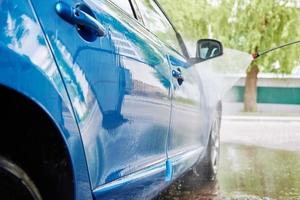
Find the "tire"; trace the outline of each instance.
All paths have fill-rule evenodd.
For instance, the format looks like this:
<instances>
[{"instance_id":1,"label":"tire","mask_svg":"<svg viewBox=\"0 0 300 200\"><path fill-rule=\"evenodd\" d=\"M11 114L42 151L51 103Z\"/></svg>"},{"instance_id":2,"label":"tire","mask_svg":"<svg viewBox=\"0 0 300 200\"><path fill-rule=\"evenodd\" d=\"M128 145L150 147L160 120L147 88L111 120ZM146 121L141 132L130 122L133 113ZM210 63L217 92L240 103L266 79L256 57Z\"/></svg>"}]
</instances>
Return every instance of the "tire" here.
<instances>
[{"instance_id":1,"label":"tire","mask_svg":"<svg viewBox=\"0 0 300 200\"><path fill-rule=\"evenodd\" d=\"M0 199L9 200L42 200L42 198L37 188L33 182L25 172L21 168L11 161L1 156L0 157Z\"/></svg>"},{"instance_id":2,"label":"tire","mask_svg":"<svg viewBox=\"0 0 300 200\"><path fill-rule=\"evenodd\" d=\"M198 173L202 178L202 180L211 181L215 180L216 178L219 166L220 145L220 132L221 116L219 113L215 118L212 125L210 133L209 141L207 146L206 153L205 157L203 158L202 165L200 164L201 165L195 168L197 169L193 169L199 172Z\"/></svg>"},{"instance_id":3,"label":"tire","mask_svg":"<svg viewBox=\"0 0 300 200\"><path fill-rule=\"evenodd\" d=\"M219 165L220 145L220 130L221 124L222 108L222 104L220 101L217 106L217 108L213 122L210 130L210 134L208 143L205 156L198 166L197 166L193 169L194 173L198 175L204 181L214 181L216 178Z\"/></svg>"},{"instance_id":4,"label":"tire","mask_svg":"<svg viewBox=\"0 0 300 200\"><path fill-rule=\"evenodd\" d=\"M188 172L182 177L181 182L183 186L189 189L192 188L196 188L200 186L204 183L211 182L215 181L216 178L219 165L220 142L220 130L221 120L222 106L221 102L217 105L217 110L215 114L214 120L211 127L210 132L207 148L204 155L201 160L199 160L198 164L195 166Z\"/></svg>"}]
</instances>

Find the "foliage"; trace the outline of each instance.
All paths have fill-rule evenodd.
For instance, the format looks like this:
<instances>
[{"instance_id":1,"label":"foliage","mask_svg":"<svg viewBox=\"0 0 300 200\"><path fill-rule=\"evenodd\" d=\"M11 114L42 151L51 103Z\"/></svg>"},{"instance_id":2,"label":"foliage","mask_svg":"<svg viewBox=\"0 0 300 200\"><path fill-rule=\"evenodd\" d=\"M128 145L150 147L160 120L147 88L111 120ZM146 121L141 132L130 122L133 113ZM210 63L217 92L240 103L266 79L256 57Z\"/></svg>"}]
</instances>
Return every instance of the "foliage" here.
<instances>
[{"instance_id":1,"label":"foliage","mask_svg":"<svg viewBox=\"0 0 300 200\"><path fill-rule=\"evenodd\" d=\"M295 6L297 4L292 0L197 0L161 0L159 1L178 29L183 34L186 39L195 41L200 38L214 38L222 41L225 47L236 49L250 53L259 52L275 46L300 39L300 9ZM292 69L300 63L300 45L295 45L271 53L257 60L256 63L259 67L260 71L282 73L291 73Z\"/></svg>"}]
</instances>

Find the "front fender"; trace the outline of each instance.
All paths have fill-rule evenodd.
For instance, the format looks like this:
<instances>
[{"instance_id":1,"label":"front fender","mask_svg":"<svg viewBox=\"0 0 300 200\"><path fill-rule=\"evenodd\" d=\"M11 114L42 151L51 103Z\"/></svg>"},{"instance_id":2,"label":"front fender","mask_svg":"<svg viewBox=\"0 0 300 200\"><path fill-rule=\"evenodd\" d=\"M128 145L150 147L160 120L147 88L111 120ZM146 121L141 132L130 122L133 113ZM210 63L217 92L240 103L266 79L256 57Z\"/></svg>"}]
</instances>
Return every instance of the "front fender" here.
<instances>
[{"instance_id":1,"label":"front fender","mask_svg":"<svg viewBox=\"0 0 300 200\"><path fill-rule=\"evenodd\" d=\"M2 0L0 4L0 84L9 88L27 97L44 110L47 115L52 119L54 123L60 131L61 136L64 140L71 159L73 169L75 192L76 199L92 199L91 190L86 162L81 138L68 96L63 81L49 49L40 26L35 18L30 5L27 1L7 0ZM1 98L5 97L0 94Z\"/></svg>"},{"instance_id":2,"label":"front fender","mask_svg":"<svg viewBox=\"0 0 300 200\"><path fill-rule=\"evenodd\" d=\"M81 139L68 97L59 73L53 61L49 60L47 61L52 63L45 71L41 70L40 66L34 65L27 56L23 56L6 47L1 44L0 47L0 85L10 88L32 100L36 104L44 110L60 131L61 135L64 140L69 152L73 168L73 172L75 183L75 187L77 199L88 199L86 196L91 193L85 158ZM52 72L51 74L46 71ZM84 197L78 198L83 195Z\"/></svg>"}]
</instances>

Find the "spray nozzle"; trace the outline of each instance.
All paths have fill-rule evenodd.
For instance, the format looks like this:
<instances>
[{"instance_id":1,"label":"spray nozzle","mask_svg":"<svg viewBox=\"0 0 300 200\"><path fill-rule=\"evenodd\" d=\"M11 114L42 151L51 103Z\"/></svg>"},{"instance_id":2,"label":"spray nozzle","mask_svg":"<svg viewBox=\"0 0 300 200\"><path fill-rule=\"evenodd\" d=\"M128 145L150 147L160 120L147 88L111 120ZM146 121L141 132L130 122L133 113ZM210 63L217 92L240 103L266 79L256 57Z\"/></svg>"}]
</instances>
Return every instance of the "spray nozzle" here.
<instances>
[{"instance_id":1,"label":"spray nozzle","mask_svg":"<svg viewBox=\"0 0 300 200\"><path fill-rule=\"evenodd\" d=\"M300 40L298 40L296 41L290 42L276 47L266 50L260 53L257 52L252 54L253 60L257 59L258 57L273 51L279 49L292 45L300 43Z\"/></svg>"},{"instance_id":2,"label":"spray nozzle","mask_svg":"<svg viewBox=\"0 0 300 200\"><path fill-rule=\"evenodd\" d=\"M254 60L260 56L261 55L257 52L258 53L252 53L253 60Z\"/></svg>"}]
</instances>

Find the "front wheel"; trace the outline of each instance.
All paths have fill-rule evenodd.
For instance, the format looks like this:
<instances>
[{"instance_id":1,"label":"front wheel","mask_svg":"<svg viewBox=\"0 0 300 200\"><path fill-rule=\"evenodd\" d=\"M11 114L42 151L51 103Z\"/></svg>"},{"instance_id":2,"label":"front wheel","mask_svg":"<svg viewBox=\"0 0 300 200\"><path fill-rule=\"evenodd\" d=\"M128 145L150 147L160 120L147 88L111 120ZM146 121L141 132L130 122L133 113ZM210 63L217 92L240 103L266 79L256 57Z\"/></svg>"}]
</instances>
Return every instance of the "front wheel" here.
<instances>
[{"instance_id":1,"label":"front wheel","mask_svg":"<svg viewBox=\"0 0 300 200\"><path fill-rule=\"evenodd\" d=\"M5 158L0 156L0 199L4 199L17 200L21 199L24 200L42 200L42 198L37 188L27 174L21 168L11 161Z\"/></svg>"},{"instance_id":2,"label":"front wheel","mask_svg":"<svg viewBox=\"0 0 300 200\"><path fill-rule=\"evenodd\" d=\"M204 163L199 167L203 169L194 169L198 171L201 170L202 179L209 180L215 180L219 166L220 143L220 128L221 116L217 116L214 121L211 130L210 135L209 142L207 146L206 154L202 162Z\"/></svg>"},{"instance_id":3,"label":"front wheel","mask_svg":"<svg viewBox=\"0 0 300 200\"><path fill-rule=\"evenodd\" d=\"M217 106L217 110L213 121L211 127L210 131L208 144L205 153L204 157L200 160L198 164L192 168L192 169L184 178L187 185L195 184L199 182L200 181L201 182L212 181L216 179L218 169L219 165L220 143L220 132L221 120L222 108L221 103Z\"/></svg>"},{"instance_id":4,"label":"front wheel","mask_svg":"<svg viewBox=\"0 0 300 200\"><path fill-rule=\"evenodd\" d=\"M211 126L209 139L206 151L206 153L203 159L199 165L195 167L193 171L200 176L201 179L207 181L211 180L215 180L216 178L219 165L220 147L220 132L221 124L222 108L222 104L220 101L217 107L214 119Z\"/></svg>"}]
</instances>

